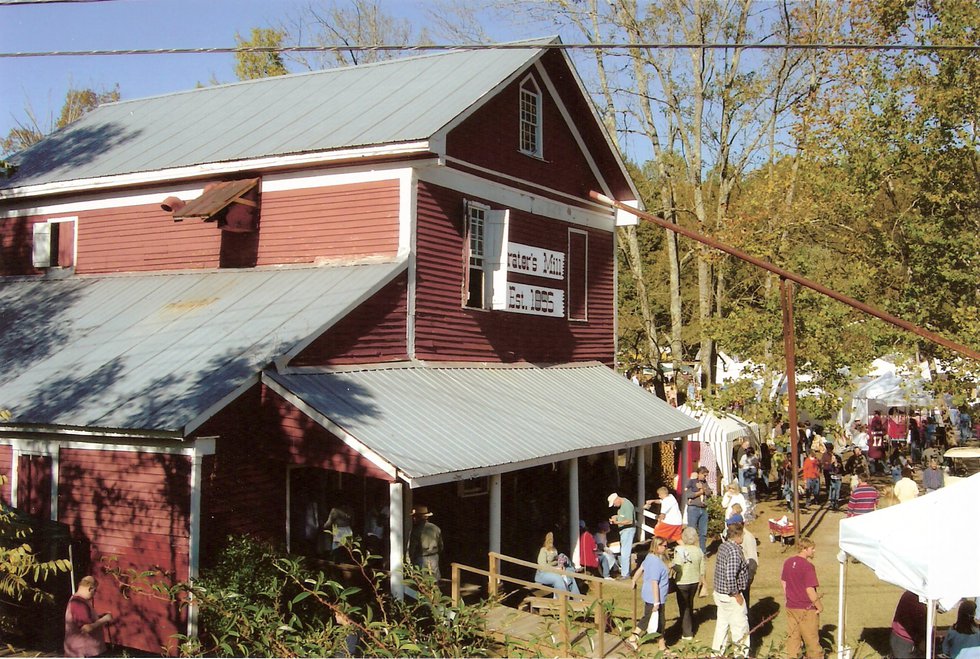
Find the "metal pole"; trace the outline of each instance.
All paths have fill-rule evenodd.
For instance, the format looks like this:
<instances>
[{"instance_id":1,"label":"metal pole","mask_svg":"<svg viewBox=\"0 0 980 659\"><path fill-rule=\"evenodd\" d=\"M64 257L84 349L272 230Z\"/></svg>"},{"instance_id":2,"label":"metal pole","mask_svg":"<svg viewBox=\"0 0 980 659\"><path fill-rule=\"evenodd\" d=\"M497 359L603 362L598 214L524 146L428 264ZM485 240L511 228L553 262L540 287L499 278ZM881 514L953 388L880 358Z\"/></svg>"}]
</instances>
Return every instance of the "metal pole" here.
<instances>
[{"instance_id":1,"label":"metal pole","mask_svg":"<svg viewBox=\"0 0 980 659\"><path fill-rule=\"evenodd\" d=\"M799 511L798 472L798 451L799 437L796 398L795 361L795 334L793 312L793 283L785 279L781 279L781 295L783 322L783 331L787 387L788 409L790 429L790 440L792 471L792 495L795 532L798 538L801 531Z\"/></svg>"},{"instance_id":2,"label":"metal pole","mask_svg":"<svg viewBox=\"0 0 980 659\"><path fill-rule=\"evenodd\" d=\"M845 637L845 616L844 607L845 605L844 592L846 580L846 568L848 557L842 550L838 555L839 563L838 615L837 638L837 659L844 659L843 652Z\"/></svg>"},{"instance_id":3,"label":"metal pole","mask_svg":"<svg viewBox=\"0 0 980 659\"><path fill-rule=\"evenodd\" d=\"M933 659L934 653L934 634L935 610L936 600L932 599L928 599L926 604L927 608L927 629L925 655L927 659Z\"/></svg>"},{"instance_id":4,"label":"metal pole","mask_svg":"<svg viewBox=\"0 0 980 659\"><path fill-rule=\"evenodd\" d=\"M893 316L790 271L786 270L745 252L649 213L644 212L612 199L598 192L592 191L588 195L593 199L634 215L639 218L729 254L758 267L850 306L929 340L972 359L980 361L980 351L961 345L900 318Z\"/></svg>"}]
</instances>

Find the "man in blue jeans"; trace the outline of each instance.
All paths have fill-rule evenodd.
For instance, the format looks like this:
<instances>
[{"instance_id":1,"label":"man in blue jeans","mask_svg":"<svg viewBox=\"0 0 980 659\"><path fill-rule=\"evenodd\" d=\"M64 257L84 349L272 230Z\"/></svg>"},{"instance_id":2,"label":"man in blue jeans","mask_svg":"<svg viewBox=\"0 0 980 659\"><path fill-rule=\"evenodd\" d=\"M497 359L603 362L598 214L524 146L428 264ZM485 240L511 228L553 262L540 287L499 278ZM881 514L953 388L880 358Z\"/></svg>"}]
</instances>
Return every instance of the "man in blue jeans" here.
<instances>
[{"instance_id":1,"label":"man in blue jeans","mask_svg":"<svg viewBox=\"0 0 980 659\"><path fill-rule=\"evenodd\" d=\"M700 549L705 553L708 523L707 500L710 494L706 480L708 472L706 467L700 466L694 477L688 480L685 491L686 511L688 526L695 528L698 532Z\"/></svg>"},{"instance_id":2,"label":"man in blue jeans","mask_svg":"<svg viewBox=\"0 0 980 659\"><path fill-rule=\"evenodd\" d=\"M620 544L620 579L630 579L632 549L636 531L635 524L635 504L613 492L607 499L609 506L618 508L617 513L609 518L610 523L618 527Z\"/></svg>"}]
</instances>

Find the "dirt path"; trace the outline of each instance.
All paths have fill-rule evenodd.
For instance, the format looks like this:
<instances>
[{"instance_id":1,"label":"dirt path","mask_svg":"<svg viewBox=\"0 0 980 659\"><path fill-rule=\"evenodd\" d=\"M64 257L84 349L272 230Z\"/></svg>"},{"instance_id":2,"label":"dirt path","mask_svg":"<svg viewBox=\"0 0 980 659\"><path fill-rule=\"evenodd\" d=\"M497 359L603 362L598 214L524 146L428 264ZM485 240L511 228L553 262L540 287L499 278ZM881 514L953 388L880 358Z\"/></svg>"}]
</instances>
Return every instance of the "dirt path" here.
<instances>
[{"instance_id":1,"label":"dirt path","mask_svg":"<svg viewBox=\"0 0 980 659\"><path fill-rule=\"evenodd\" d=\"M752 656L780 656L786 635L786 617L782 610L784 603L780 577L783 562L794 553L793 546L769 542L768 518L778 518L788 513L784 503L773 500L763 500L756 506L757 517L747 525L758 541L760 567L751 589L750 624L757 629L752 633ZM889 636L892 617L902 592L900 588L881 581L866 566L848 561L846 568L845 608L847 617L845 624L845 645L851 647L854 659L875 659L889 654ZM816 542L815 562L820 583L819 592L823 594L824 611L821 617L821 638L825 651L836 656L838 619L839 569L838 553L839 523L846 515L821 506L801 515L803 534ZM696 601L698 628L694 642L681 642L676 598L672 593L667 606L667 639L669 647L682 656L704 656L703 649L710 646L715 625L715 607L709 595ZM936 615L937 629L945 629L955 621L955 611ZM708 563L708 585L710 590L714 565L713 554ZM878 479L873 483L880 488L891 481ZM656 646L651 644L643 647L652 651ZM618 596L616 605L624 605Z\"/></svg>"}]
</instances>

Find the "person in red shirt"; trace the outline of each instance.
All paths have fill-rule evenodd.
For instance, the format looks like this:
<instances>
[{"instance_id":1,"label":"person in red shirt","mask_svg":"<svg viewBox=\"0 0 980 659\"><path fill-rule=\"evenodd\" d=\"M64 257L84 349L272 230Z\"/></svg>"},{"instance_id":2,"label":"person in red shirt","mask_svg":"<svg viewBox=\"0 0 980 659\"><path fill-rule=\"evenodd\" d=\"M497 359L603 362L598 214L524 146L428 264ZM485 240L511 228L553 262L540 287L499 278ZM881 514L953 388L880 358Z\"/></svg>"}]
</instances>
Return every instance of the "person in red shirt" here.
<instances>
[{"instance_id":1,"label":"person in red shirt","mask_svg":"<svg viewBox=\"0 0 980 659\"><path fill-rule=\"evenodd\" d=\"M781 575L781 581L786 602L786 611L788 618L787 628L786 653L791 657L799 657L801 648L805 642L807 657L811 659L823 658L823 653L819 640L819 616L823 609L817 589L819 585L815 568L811 561L815 551L815 544L811 538L799 538L798 543L798 553L784 562Z\"/></svg>"},{"instance_id":2,"label":"person in red shirt","mask_svg":"<svg viewBox=\"0 0 980 659\"><path fill-rule=\"evenodd\" d=\"M894 659L910 659L925 656L921 648L925 640L927 632L927 616L926 607L916 594L909 591L905 591L898 602L891 626L890 640L891 654Z\"/></svg>"},{"instance_id":3,"label":"person in red shirt","mask_svg":"<svg viewBox=\"0 0 980 659\"><path fill-rule=\"evenodd\" d=\"M806 483L805 488L810 503L815 504L819 498L820 488L821 466L816 451L811 451L803 464L802 473Z\"/></svg>"},{"instance_id":4,"label":"person in red shirt","mask_svg":"<svg viewBox=\"0 0 980 659\"><path fill-rule=\"evenodd\" d=\"M96 617L93 605L93 600L98 584L93 576L86 576L80 580L76 592L70 599L66 610L65 621L64 657L97 657L106 651L103 628L114 619L108 612Z\"/></svg>"}]
</instances>

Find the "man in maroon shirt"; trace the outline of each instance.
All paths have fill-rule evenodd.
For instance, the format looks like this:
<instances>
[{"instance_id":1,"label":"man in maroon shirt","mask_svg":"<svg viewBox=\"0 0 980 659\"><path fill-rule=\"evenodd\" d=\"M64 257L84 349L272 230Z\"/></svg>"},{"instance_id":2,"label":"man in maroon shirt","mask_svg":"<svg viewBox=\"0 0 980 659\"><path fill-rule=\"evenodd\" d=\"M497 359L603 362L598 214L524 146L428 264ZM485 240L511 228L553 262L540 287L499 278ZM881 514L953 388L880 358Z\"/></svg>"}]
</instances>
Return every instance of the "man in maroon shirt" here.
<instances>
[{"instance_id":1,"label":"man in maroon shirt","mask_svg":"<svg viewBox=\"0 0 980 659\"><path fill-rule=\"evenodd\" d=\"M80 581L74 595L70 599L65 614L65 637L63 649L65 657L97 657L106 651L103 627L113 621L113 616L107 613L97 616L94 610L93 601L97 586L95 578L91 576L85 576Z\"/></svg>"},{"instance_id":2,"label":"man in maroon shirt","mask_svg":"<svg viewBox=\"0 0 980 659\"><path fill-rule=\"evenodd\" d=\"M799 657L802 644L805 643L808 658L813 659L823 658L823 653L819 640L819 614L823 609L817 589L819 585L815 568L811 561L815 550L814 541L809 538L799 538L798 543L798 554L785 560L782 570L781 580L785 598L788 621L787 626L788 634L785 649L789 657Z\"/></svg>"},{"instance_id":3,"label":"man in maroon shirt","mask_svg":"<svg viewBox=\"0 0 980 659\"><path fill-rule=\"evenodd\" d=\"M891 626L890 641L891 652L893 659L912 659L925 656L920 648L925 639L927 631L927 617L925 604L921 602L916 594L909 591L905 591L898 602Z\"/></svg>"}]
</instances>

